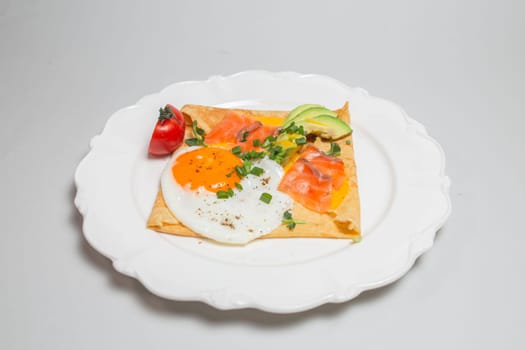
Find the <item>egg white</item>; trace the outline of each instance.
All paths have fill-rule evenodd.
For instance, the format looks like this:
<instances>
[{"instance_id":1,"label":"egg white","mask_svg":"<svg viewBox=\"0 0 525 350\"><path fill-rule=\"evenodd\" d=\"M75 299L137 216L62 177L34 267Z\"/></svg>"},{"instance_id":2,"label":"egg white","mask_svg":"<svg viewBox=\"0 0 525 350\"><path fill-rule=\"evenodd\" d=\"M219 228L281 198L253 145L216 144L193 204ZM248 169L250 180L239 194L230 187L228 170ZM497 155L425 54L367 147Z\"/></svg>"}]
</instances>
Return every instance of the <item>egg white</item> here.
<instances>
[{"instance_id":1,"label":"egg white","mask_svg":"<svg viewBox=\"0 0 525 350\"><path fill-rule=\"evenodd\" d=\"M165 168L161 177L161 188L167 206L180 222L195 232L216 241L231 244L244 244L270 232L281 225L283 213L293 207L293 200L287 195L277 190L284 172L281 166L272 160L265 158L253 163L266 171L260 176L248 175L241 180L242 190L234 189L234 196L226 199L218 199L215 193L210 192L202 187L195 191L183 187L174 180L171 168L179 155L201 147L189 147L177 151ZM263 192L271 194L273 199L267 204L259 199Z\"/></svg>"}]
</instances>

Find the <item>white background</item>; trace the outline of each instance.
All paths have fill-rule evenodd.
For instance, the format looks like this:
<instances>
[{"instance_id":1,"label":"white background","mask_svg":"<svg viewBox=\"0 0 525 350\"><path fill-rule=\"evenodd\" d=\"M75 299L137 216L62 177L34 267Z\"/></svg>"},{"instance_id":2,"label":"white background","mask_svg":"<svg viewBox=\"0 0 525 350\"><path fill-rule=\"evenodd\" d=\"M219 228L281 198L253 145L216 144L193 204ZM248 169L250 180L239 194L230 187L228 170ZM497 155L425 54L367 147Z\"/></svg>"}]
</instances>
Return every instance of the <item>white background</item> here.
<instances>
[{"instance_id":1,"label":"white background","mask_svg":"<svg viewBox=\"0 0 525 350\"><path fill-rule=\"evenodd\" d=\"M525 142L525 1L319 1L314 5L298 1L164 1L124 2L12 1L0 0L0 226L0 349L187 349L191 348L226 349L318 348L335 349L525 349L524 252ZM233 73L247 69L286 70L327 75L399 103L441 143L447 155L447 172L451 179L452 217L438 234L434 248L417 261L413 269L398 282L339 305L326 305L301 314L275 315L252 310L222 312L200 303L170 302L149 294L139 283L114 271L109 261L91 248L81 236L81 218L73 206L75 166L88 151L89 138L100 132L107 118L116 110L177 81L206 79L209 75Z\"/></svg>"}]
</instances>

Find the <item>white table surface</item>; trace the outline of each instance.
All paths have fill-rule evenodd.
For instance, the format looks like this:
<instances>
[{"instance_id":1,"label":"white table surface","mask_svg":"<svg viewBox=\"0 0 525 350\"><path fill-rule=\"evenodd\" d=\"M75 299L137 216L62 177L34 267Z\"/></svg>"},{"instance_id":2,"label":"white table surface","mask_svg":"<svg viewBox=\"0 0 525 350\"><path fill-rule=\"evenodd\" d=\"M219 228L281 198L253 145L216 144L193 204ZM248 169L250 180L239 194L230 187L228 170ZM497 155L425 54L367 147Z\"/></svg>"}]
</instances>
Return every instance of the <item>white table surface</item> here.
<instances>
[{"instance_id":1,"label":"white table surface","mask_svg":"<svg viewBox=\"0 0 525 350\"><path fill-rule=\"evenodd\" d=\"M524 207L525 188L525 45L525 1L319 1L315 6L297 1L222 2L174 1L115 2L17 1L0 0L0 154L1 163L0 308L0 349L270 349L274 348L329 349L525 349L525 253ZM139 283L114 271L109 261L89 246L81 235L81 218L73 204L75 167L88 150L89 139L100 131L111 113L175 81L204 79L211 75L233 73L248 69L287 70L328 75L400 104L442 144L447 156L447 172L451 179L452 215L433 245L404 278L387 287L365 293L349 303L326 305L301 314L275 315L253 310L219 311L198 302L170 302L149 294Z\"/></svg>"}]
</instances>

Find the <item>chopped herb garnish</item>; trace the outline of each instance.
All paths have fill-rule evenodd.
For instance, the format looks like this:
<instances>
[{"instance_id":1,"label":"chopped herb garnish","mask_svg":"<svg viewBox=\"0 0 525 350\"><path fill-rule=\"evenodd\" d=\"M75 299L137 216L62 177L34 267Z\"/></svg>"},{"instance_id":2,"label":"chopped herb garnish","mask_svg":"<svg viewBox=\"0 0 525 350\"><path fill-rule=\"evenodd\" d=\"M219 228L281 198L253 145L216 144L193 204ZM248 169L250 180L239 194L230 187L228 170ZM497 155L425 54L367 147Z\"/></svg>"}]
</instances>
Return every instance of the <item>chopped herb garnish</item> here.
<instances>
[{"instance_id":1,"label":"chopped herb garnish","mask_svg":"<svg viewBox=\"0 0 525 350\"><path fill-rule=\"evenodd\" d=\"M274 145L268 149L268 157L272 160L276 161L277 163L281 164L284 159L284 157L286 153L286 151L282 146L278 145Z\"/></svg>"},{"instance_id":2,"label":"chopped herb garnish","mask_svg":"<svg viewBox=\"0 0 525 350\"><path fill-rule=\"evenodd\" d=\"M234 172L234 170L233 170L225 175L227 176L225 177L229 177L228 178L232 176Z\"/></svg>"},{"instance_id":3,"label":"chopped herb garnish","mask_svg":"<svg viewBox=\"0 0 525 350\"><path fill-rule=\"evenodd\" d=\"M296 125L295 122L292 122L288 127L279 130L279 133L282 134L286 133L287 134L296 134L305 135L304 127L301 125Z\"/></svg>"},{"instance_id":4,"label":"chopped herb garnish","mask_svg":"<svg viewBox=\"0 0 525 350\"><path fill-rule=\"evenodd\" d=\"M254 139L252 143L254 147L258 147L262 144L261 143L260 139Z\"/></svg>"},{"instance_id":5,"label":"chopped herb garnish","mask_svg":"<svg viewBox=\"0 0 525 350\"><path fill-rule=\"evenodd\" d=\"M283 147L279 145L275 145L277 146L272 146L269 150L270 153L269 154L270 159L274 159L281 151L282 153Z\"/></svg>"},{"instance_id":6,"label":"chopped herb garnish","mask_svg":"<svg viewBox=\"0 0 525 350\"><path fill-rule=\"evenodd\" d=\"M296 226L296 224L304 224L307 222L303 220L294 220L290 211L291 210L288 210L283 213L283 217L282 222L285 224L287 224L287 228L291 230L293 230Z\"/></svg>"},{"instance_id":7,"label":"chopped herb garnish","mask_svg":"<svg viewBox=\"0 0 525 350\"><path fill-rule=\"evenodd\" d=\"M236 146L231 149L231 150L234 155L239 156L241 155L242 151L241 147L240 146Z\"/></svg>"},{"instance_id":8,"label":"chopped herb garnish","mask_svg":"<svg viewBox=\"0 0 525 350\"><path fill-rule=\"evenodd\" d=\"M327 153L327 155L334 156L339 156L341 153L341 149L338 143L334 142L331 142L330 145L330 149Z\"/></svg>"},{"instance_id":9,"label":"chopped herb garnish","mask_svg":"<svg viewBox=\"0 0 525 350\"><path fill-rule=\"evenodd\" d=\"M263 169L259 167L253 167L250 172L250 174L252 174L256 176L259 176L263 174L264 173L264 169Z\"/></svg>"},{"instance_id":10,"label":"chopped herb garnish","mask_svg":"<svg viewBox=\"0 0 525 350\"><path fill-rule=\"evenodd\" d=\"M239 183L235 183L235 187L239 190L241 190L239 191L243 190L243 188L241 184Z\"/></svg>"},{"instance_id":11,"label":"chopped herb garnish","mask_svg":"<svg viewBox=\"0 0 525 350\"><path fill-rule=\"evenodd\" d=\"M220 199L226 199L231 197L235 194L234 193L232 189L229 189L225 191L223 190L219 190L216 194L217 198Z\"/></svg>"},{"instance_id":12,"label":"chopped herb garnish","mask_svg":"<svg viewBox=\"0 0 525 350\"><path fill-rule=\"evenodd\" d=\"M216 193L217 198L222 199L224 199L229 198L228 193L225 191L224 191L221 190Z\"/></svg>"},{"instance_id":13,"label":"chopped herb garnish","mask_svg":"<svg viewBox=\"0 0 525 350\"><path fill-rule=\"evenodd\" d=\"M293 141L298 145L303 145L307 143L307 141L306 137L302 136L302 137L297 138Z\"/></svg>"},{"instance_id":14,"label":"chopped herb garnish","mask_svg":"<svg viewBox=\"0 0 525 350\"><path fill-rule=\"evenodd\" d=\"M263 202L267 204L269 204L270 203L272 199L272 195L266 192L263 192L260 197L259 199Z\"/></svg>"},{"instance_id":15,"label":"chopped herb garnish","mask_svg":"<svg viewBox=\"0 0 525 350\"><path fill-rule=\"evenodd\" d=\"M195 138L188 138L190 139L186 139L185 142L188 146L192 146L203 145L203 141L201 139Z\"/></svg>"},{"instance_id":16,"label":"chopped herb garnish","mask_svg":"<svg viewBox=\"0 0 525 350\"><path fill-rule=\"evenodd\" d=\"M276 140L276 137L272 135L266 137L262 145L263 148L267 148L273 145L273 144Z\"/></svg>"},{"instance_id":17,"label":"chopped herb garnish","mask_svg":"<svg viewBox=\"0 0 525 350\"><path fill-rule=\"evenodd\" d=\"M240 157L244 160L260 159L265 157L265 152L258 152L254 150L251 151L247 152L246 152Z\"/></svg>"},{"instance_id":18,"label":"chopped herb garnish","mask_svg":"<svg viewBox=\"0 0 525 350\"><path fill-rule=\"evenodd\" d=\"M205 134L204 130L202 128L198 127L198 123L195 119L192 123L192 129L195 136L198 137L203 138L203 137Z\"/></svg>"},{"instance_id":19,"label":"chopped herb garnish","mask_svg":"<svg viewBox=\"0 0 525 350\"><path fill-rule=\"evenodd\" d=\"M351 141L350 140L346 140L346 143L345 141L346 145L350 145L351 143Z\"/></svg>"},{"instance_id":20,"label":"chopped herb garnish","mask_svg":"<svg viewBox=\"0 0 525 350\"><path fill-rule=\"evenodd\" d=\"M195 119L192 123L192 128L194 136L193 138L186 139L185 142L188 146L198 146L196 145L206 146L204 142L205 135L205 131L202 128L198 127L197 122Z\"/></svg>"},{"instance_id":21,"label":"chopped herb garnish","mask_svg":"<svg viewBox=\"0 0 525 350\"><path fill-rule=\"evenodd\" d=\"M241 178L247 175L248 173L248 171L244 165L242 166L235 166L235 170L239 177L241 177Z\"/></svg>"},{"instance_id":22,"label":"chopped herb garnish","mask_svg":"<svg viewBox=\"0 0 525 350\"><path fill-rule=\"evenodd\" d=\"M239 165L234 168L239 177L243 177L246 176L251 173L252 169L252 165L253 165L251 161L246 161L242 164L244 165L239 166Z\"/></svg>"}]
</instances>

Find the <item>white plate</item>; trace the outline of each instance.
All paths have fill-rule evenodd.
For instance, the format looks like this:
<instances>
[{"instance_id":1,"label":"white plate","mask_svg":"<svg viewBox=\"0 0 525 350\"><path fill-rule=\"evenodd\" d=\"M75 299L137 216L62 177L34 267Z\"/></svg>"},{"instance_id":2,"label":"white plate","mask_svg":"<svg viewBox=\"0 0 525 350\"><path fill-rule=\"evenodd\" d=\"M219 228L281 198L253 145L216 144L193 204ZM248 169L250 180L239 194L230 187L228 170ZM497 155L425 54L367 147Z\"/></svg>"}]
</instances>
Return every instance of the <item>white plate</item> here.
<instances>
[{"instance_id":1,"label":"white plate","mask_svg":"<svg viewBox=\"0 0 525 350\"><path fill-rule=\"evenodd\" d=\"M379 287L396 280L409 270L416 258L432 246L435 234L450 214L449 181L444 172L444 155L440 146L428 136L423 126L411 119L395 104L369 95L364 89L349 87L327 76L249 71L226 77L215 76L206 81L181 82L169 86L159 93L145 96L136 104L118 111L110 117L102 133L92 139L90 152L77 167L75 179L78 190L75 203L84 218L83 229L86 238L93 247L112 260L115 268L122 273L137 278L153 293L166 298L178 300L200 300L221 309L253 308L282 313L302 311L329 302L342 302L353 298L364 290ZM290 109L302 103L319 103L331 108L340 107L347 99L350 103L362 211L363 239L359 244L352 244L347 240L315 239L274 239L255 241L244 247L229 247L198 239L159 234L145 228L145 222L156 194L160 173L167 159L147 159L147 147L158 109L167 103L181 106L187 103L255 109Z\"/></svg>"}]
</instances>

